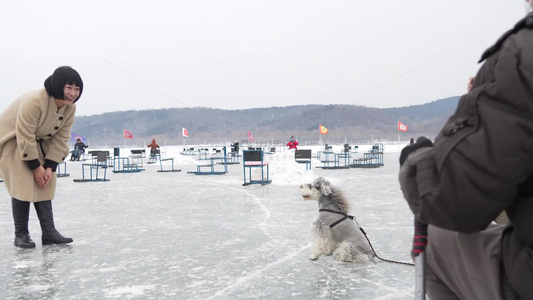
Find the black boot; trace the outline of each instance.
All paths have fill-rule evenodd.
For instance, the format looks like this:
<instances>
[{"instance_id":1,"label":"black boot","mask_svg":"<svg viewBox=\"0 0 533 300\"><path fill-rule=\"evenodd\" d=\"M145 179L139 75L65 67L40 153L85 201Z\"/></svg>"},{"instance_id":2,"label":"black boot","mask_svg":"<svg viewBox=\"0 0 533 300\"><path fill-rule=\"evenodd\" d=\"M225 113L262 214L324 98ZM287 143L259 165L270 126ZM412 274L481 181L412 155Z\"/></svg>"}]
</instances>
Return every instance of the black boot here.
<instances>
[{"instance_id":1,"label":"black boot","mask_svg":"<svg viewBox=\"0 0 533 300\"><path fill-rule=\"evenodd\" d=\"M42 231L42 245L55 244L64 244L73 242L72 238L68 238L61 235L55 228L53 216L52 205L51 200L46 201L35 202L34 204L40 223Z\"/></svg>"},{"instance_id":2,"label":"black boot","mask_svg":"<svg viewBox=\"0 0 533 300\"><path fill-rule=\"evenodd\" d=\"M15 236L14 245L21 248L35 248L35 244L32 240L29 234L28 227L29 213L30 207L30 203L25 201L20 201L12 197L12 209L15 228Z\"/></svg>"}]
</instances>

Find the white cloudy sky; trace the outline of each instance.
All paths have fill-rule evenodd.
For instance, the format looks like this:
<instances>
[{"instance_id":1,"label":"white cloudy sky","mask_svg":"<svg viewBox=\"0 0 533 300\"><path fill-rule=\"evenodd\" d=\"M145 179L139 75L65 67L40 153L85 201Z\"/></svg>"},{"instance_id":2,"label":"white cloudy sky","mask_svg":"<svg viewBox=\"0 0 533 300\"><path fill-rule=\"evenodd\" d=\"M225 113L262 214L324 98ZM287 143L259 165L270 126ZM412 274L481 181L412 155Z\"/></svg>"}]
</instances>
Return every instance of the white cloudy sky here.
<instances>
[{"instance_id":1,"label":"white cloudy sky","mask_svg":"<svg viewBox=\"0 0 533 300\"><path fill-rule=\"evenodd\" d=\"M78 115L90 115L113 111L202 106L226 109L314 104L353 104L374 107L392 107L426 103L441 98L464 94L468 77L475 74L479 67L477 61L484 50L524 15L523 0L354 0L325 1L307 0L166 0L128 0L24 1L0 0L0 94L0 111L24 91L41 87L44 80L59 65L69 65L78 70L84 80L85 90L78 106Z\"/></svg>"}]
</instances>

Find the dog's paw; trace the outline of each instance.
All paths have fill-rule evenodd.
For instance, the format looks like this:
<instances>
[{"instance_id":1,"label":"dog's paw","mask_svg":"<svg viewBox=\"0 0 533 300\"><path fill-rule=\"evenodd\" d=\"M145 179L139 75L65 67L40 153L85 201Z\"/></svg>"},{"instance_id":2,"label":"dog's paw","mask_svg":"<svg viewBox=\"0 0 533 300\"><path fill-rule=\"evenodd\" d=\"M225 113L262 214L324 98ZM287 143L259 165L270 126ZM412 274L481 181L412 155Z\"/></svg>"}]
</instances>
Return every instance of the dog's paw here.
<instances>
[{"instance_id":1,"label":"dog's paw","mask_svg":"<svg viewBox=\"0 0 533 300\"><path fill-rule=\"evenodd\" d=\"M310 258L308 259L313 260L318 260L319 256L310 256Z\"/></svg>"}]
</instances>

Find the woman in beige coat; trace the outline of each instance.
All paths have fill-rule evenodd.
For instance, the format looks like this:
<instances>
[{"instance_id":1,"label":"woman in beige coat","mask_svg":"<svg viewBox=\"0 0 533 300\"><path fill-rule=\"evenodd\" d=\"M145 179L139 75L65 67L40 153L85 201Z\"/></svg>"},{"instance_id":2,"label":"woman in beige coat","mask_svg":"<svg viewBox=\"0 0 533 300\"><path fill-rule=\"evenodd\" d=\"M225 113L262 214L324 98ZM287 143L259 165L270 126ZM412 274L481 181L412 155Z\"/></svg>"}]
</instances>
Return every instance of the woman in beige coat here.
<instances>
[{"instance_id":1,"label":"woman in beige coat","mask_svg":"<svg viewBox=\"0 0 533 300\"><path fill-rule=\"evenodd\" d=\"M54 197L56 186L56 175L55 171L59 163L64 161L69 153L68 143L76 109L75 103L81 95L83 90L83 83L79 74L72 67L58 67L44 82L44 88L25 93L13 102L0 116L0 177L4 179L5 185L12 199L12 207L15 230L15 236L14 245L23 248L34 248L35 244L29 234L28 225L30 202L33 202L39 219L42 231L42 244L63 244L73 242L71 238L63 237L55 228L51 201Z\"/></svg>"}]
</instances>

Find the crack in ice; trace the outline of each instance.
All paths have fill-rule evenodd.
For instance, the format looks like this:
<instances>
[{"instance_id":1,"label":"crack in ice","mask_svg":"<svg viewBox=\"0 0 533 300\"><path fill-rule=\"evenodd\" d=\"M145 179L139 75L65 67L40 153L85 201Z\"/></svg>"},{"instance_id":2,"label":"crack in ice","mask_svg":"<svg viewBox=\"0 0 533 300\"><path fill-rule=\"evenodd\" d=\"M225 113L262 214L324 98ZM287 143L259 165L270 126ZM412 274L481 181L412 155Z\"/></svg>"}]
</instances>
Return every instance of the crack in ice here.
<instances>
[{"instance_id":1,"label":"crack in ice","mask_svg":"<svg viewBox=\"0 0 533 300\"><path fill-rule=\"evenodd\" d=\"M246 282L251 279L259 277L263 272L273 267L274 266L293 258L298 254L303 251L309 248L311 246L305 246L287 255L283 258L277 260L267 265L263 268L255 271L237 279L234 283L221 290L217 291L214 295L206 299L213 299L221 296L225 293L233 288Z\"/></svg>"}]
</instances>

